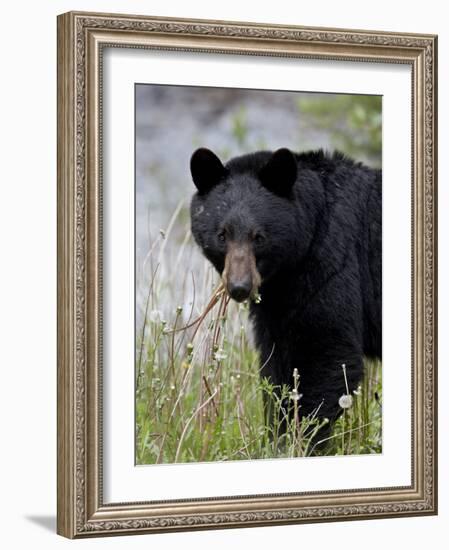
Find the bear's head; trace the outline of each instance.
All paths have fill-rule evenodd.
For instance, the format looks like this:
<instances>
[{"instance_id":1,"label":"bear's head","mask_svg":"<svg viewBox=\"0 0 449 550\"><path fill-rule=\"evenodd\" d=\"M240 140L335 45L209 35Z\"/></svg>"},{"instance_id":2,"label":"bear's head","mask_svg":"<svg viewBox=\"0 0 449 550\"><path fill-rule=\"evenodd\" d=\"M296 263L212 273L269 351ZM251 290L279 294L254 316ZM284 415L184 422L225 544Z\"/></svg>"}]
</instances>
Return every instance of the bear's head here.
<instances>
[{"instance_id":1,"label":"bear's head","mask_svg":"<svg viewBox=\"0 0 449 550\"><path fill-rule=\"evenodd\" d=\"M262 151L232 159L224 165L212 151L200 147L191 157L191 174L197 189L191 203L191 226L194 237L204 254L212 263L220 274L230 296L238 302L257 296L260 287L281 270L289 269L300 257L305 244L301 242L301 225L299 221L295 184L297 177L297 163L295 155L287 149L280 149L274 152Z\"/></svg>"}]
</instances>

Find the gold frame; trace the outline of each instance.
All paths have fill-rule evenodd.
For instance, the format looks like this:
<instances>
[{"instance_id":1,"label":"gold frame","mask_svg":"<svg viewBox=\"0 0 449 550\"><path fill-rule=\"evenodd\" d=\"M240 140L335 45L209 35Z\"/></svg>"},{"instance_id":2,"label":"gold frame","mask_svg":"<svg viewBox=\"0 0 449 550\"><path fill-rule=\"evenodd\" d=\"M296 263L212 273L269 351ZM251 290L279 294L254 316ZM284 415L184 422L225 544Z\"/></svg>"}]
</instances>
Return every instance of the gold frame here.
<instances>
[{"instance_id":1,"label":"gold frame","mask_svg":"<svg viewBox=\"0 0 449 550\"><path fill-rule=\"evenodd\" d=\"M58 17L58 507L57 532L71 539L97 535L221 528L433 514L437 513L436 371L437 333L437 295L436 174L437 36L428 35L313 28L245 23L70 12ZM101 297L102 291L101 250L101 85L102 49L106 46L210 52L409 64L412 69L412 293L412 376L412 486L296 494L202 499L141 503L104 504L102 500L101 395L102 341Z\"/></svg>"}]
</instances>

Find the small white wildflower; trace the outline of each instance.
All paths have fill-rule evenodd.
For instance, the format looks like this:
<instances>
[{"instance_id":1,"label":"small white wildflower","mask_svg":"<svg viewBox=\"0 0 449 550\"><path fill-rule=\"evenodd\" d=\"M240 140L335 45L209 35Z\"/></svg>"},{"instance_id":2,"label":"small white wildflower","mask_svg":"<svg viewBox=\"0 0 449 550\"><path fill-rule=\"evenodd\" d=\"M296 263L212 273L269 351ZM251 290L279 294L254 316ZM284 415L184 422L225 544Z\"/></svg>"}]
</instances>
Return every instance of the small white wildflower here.
<instances>
[{"instance_id":1,"label":"small white wildflower","mask_svg":"<svg viewBox=\"0 0 449 550\"><path fill-rule=\"evenodd\" d=\"M358 386L357 390L355 390L352 392L356 395L360 395L362 392L362 387L360 386Z\"/></svg>"},{"instance_id":2,"label":"small white wildflower","mask_svg":"<svg viewBox=\"0 0 449 550\"><path fill-rule=\"evenodd\" d=\"M294 387L297 389L299 385L299 373L297 368L294 368L293 373Z\"/></svg>"},{"instance_id":3,"label":"small white wildflower","mask_svg":"<svg viewBox=\"0 0 449 550\"><path fill-rule=\"evenodd\" d=\"M293 389L290 393L290 398L294 401L298 401L301 399L302 395L303 394L298 393L297 389Z\"/></svg>"},{"instance_id":4,"label":"small white wildflower","mask_svg":"<svg viewBox=\"0 0 449 550\"><path fill-rule=\"evenodd\" d=\"M158 323L162 321L162 313L161 311L156 309L151 311L149 316L150 322L154 323Z\"/></svg>"},{"instance_id":5,"label":"small white wildflower","mask_svg":"<svg viewBox=\"0 0 449 550\"><path fill-rule=\"evenodd\" d=\"M218 361L221 361L226 359L227 357L227 355L222 348L219 348L214 354L214 359Z\"/></svg>"},{"instance_id":6,"label":"small white wildflower","mask_svg":"<svg viewBox=\"0 0 449 550\"><path fill-rule=\"evenodd\" d=\"M353 399L351 395L345 394L343 394L339 399L338 403L341 408L346 409L351 407L353 403Z\"/></svg>"}]
</instances>

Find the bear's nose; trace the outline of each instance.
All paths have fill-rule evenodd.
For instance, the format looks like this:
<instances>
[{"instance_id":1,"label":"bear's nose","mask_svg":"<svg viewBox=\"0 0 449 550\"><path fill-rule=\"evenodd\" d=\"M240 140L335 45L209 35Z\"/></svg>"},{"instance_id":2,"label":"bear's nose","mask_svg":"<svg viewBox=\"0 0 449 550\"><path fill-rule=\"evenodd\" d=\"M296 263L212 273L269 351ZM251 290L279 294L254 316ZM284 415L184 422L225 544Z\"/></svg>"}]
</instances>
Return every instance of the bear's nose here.
<instances>
[{"instance_id":1,"label":"bear's nose","mask_svg":"<svg viewBox=\"0 0 449 550\"><path fill-rule=\"evenodd\" d=\"M243 281L239 281L234 283L230 283L228 287L228 291L230 295L235 301L240 302L245 301L249 296L251 291L252 285L250 280Z\"/></svg>"}]
</instances>

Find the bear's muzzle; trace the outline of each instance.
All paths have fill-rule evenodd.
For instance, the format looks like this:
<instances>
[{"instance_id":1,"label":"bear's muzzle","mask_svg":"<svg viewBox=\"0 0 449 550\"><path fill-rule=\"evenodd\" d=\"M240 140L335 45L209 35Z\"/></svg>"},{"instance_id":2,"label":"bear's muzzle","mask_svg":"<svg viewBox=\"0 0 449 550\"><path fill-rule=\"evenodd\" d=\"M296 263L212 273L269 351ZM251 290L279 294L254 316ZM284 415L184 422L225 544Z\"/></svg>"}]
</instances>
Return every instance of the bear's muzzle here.
<instances>
[{"instance_id":1,"label":"bear's muzzle","mask_svg":"<svg viewBox=\"0 0 449 550\"><path fill-rule=\"evenodd\" d=\"M228 249L225 260L225 266L222 277L225 287L229 295L237 302L242 302L248 298L257 296L258 290L261 283L261 278L256 266L256 261L254 253L249 243L238 243L232 242L228 244Z\"/></svg>"}]
</instances>

